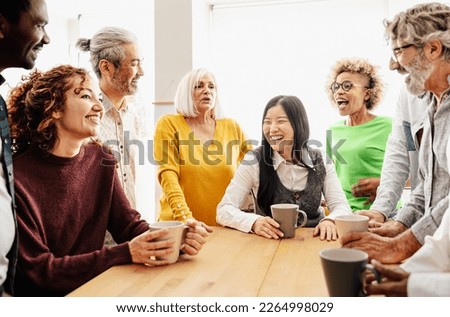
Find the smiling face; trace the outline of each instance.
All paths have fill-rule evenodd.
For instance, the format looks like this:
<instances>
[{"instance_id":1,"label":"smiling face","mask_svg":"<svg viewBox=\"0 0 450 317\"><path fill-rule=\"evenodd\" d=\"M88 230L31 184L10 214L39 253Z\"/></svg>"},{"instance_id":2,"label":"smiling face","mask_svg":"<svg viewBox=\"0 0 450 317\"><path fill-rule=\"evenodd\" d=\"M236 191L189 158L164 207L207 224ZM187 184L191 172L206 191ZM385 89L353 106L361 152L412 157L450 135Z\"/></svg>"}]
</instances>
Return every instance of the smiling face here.
<instances>
[{"instance_id":1,"label":"smiling face","mask_svg":"<svg viewBox=\"0 0 450 317\"><path fill-rule=\"evenodd\" d=\"M99 90L90 77L87 77L83 82L83 78L77 75L72 80L71 86L66 93L66 99L63 111L53 113L59 141L62 143L69 141L74 141L78 142L90 137L96 136L99 131L101 118L103 117L104 111L103 105L98 98L99 94Z\"/></svg>"},{"instance_id":2,"label":"smiling face","mask_svg":"<svg viewBox=\"0 0 450 317\"><path fill-rule=\"evenodd\" d=\"M50 40L45 30L45 27L48 21L48 17L46 4L44 0L34 0L30 2L30 9L26 12L21 12L18 23L6 22L2 22L7 24L6 28L2 29L3 37L1 40L1 45L6 48L9 53L7 57L2 57L1 63L3 68L10 67L22 67L26 69L30 69L34 67L36 58L44 45L49 43Z\"/></svg>"},{"instance_id":3,"label":"smiling face","mask_svg":"<svg viewBox=\"0 0 450 317\"><path fill-rule=\"evenodd\" d=\"M408 75L406 76L405 81L409 92L415 95L421 95L427 91L426 87L427 81L433 71L433 66L425 57L423 50L412 47L406 52L398 57L399 64L403 67Z\"/></svg>"},{"instance_id":4,"label":"smiling face","mask_svg":"<svg viewBox=\"0 0 450 317\"><path fill-rule=\"evenodd\" d=\"M114 88L120 95L125 96L131 95L135 94L138 88L138 81L144 74L142 67L142 58L139 51L139 47L135 44L124 44L123 47L125 55L125 59L121 61L120 67L115 70L111 78L111 83Z\"/></svg>"},{"instance_id":5,"label":"smiling face","mask_svg":"<svg viewBox=\"0 0 450 317\"><path fill-rule=\"evenodd\" d=\"M268 109L263 121L263 133L266 140L270 145L273 150L279 152L282 157L286 160L292 160L292 153L294 137L294 130L292 126L286 113L281 105L278 104Z\"/></svg>"},{"instance_id":6,"label":"smiling face","mask_svg":"<svg viewBox=\"0 0 450 317\"><path fill-rule=\"evenodd\" d=\"M216 100L216 92L215 83L213 79L207 74L201 78L196 84L193 90L193 100L196 111L200 114L205 113L210 110L214 108Z\"/></svg>"},{"instance_id":7,"label":"smiling face","mask_svg":"<svg viewBox=\"0 0 450 317\"><path fill-rule=\"evenodd\" d=\"M341 87L335 91L333 95L334 101L338 108L339 112L341 116L346 116L353 115L366 110L366 102L369 98L368 90L369 80L367 76L362 74L356 73L346 72L342 72L337 76L335 81L340 84L345 81L349 81L353 84L350 90L346 91Z\"/></svg>"},{"instance_id":8,"label":"smiling face","mask_svg":"<svg viewBox=\"0 0 450 317\"><path fill-rule=\"evenodd\" d=\"M433 66L427 61L423 58L423 54L416 56L409 65L404 65L404 67L409 74L405 79L405 82L410 93L417 95L421 95L427 91L426 86L427 81L431 74L433 70Z\"/></svg>"}]
</instances>

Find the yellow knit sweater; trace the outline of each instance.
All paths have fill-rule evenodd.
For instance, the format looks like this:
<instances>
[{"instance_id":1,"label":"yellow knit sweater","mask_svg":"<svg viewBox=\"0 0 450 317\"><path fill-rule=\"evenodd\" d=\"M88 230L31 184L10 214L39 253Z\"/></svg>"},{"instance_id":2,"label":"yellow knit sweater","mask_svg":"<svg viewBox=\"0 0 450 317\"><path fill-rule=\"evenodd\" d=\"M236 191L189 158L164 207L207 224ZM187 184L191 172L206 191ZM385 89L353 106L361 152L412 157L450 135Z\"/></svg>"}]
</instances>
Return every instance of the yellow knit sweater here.
<instances>
[{"instance_id":1,"label":"yellow knit sweater","mask_svg":"<svg viewBox=\"0 0 450 317\"><path fill-rule=\"evenodd\" d=\"M216 225L216 207L221 200L228 185L232 178L239 163L245 154L252 146L237 123L231 119L217 119L213 142L208 144L203 142L195 136L192 130L181 115L165 115L158 120L155 131L154 142L154 156L158 164L158 180L161 185L163 192L160 199L160 209L159 220L179 220L184 221L190 218L194 218L209 225Z\"/></svg>"}]
</instances>

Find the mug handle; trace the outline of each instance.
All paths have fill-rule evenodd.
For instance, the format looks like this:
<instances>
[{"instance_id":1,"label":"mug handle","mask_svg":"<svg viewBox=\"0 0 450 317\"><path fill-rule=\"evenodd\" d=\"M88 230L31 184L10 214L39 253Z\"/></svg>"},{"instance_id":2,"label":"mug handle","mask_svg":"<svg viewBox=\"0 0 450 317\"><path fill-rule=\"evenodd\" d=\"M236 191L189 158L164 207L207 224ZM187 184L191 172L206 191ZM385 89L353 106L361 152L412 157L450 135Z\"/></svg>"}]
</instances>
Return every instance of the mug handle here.
<instances>
[{"instance_id":1,"label":"mug handle","mask_svg":"<svg viewBox=\"0 0 450 317\"><path fill-rule=\"evenodd\" d=\"M300 228L304 226L306 224L307 220L307 216L305 212L303 210L297 209L297 211L298 213L303 215L303 220L301 224L300 225L296 225L295 228Z\"/></svg>"},{"instance_id":2,"label":"mug handle","mask_svg":"<svg viewBox=\"0 0 450 317\"><path fill-rule=\"evenodd\" d=\"M377 283L381 283L381 277L379 273L372 264L365 264L362 270L361 271L361 276L360 276L362 287L362 294L359 296L367 296L367 294L364 287L365 281L364 282L365 274L365 270L369 270L374 275L377 282Z\"/></svg>"},{"instance_id":3,"label":"mug handle","mask_svg":"<svg viewBox=\"0 0 450 317\"><path fill-rule=\"evenodd\" d=\"M182 250L184 247L186 243L185 244L186 234L187 234L189 230L189 226L188 225L184 225L183 227L183 231L181 240L180 249L180 255L184 254L184 251Z\"/></svg>"}]
</instances>

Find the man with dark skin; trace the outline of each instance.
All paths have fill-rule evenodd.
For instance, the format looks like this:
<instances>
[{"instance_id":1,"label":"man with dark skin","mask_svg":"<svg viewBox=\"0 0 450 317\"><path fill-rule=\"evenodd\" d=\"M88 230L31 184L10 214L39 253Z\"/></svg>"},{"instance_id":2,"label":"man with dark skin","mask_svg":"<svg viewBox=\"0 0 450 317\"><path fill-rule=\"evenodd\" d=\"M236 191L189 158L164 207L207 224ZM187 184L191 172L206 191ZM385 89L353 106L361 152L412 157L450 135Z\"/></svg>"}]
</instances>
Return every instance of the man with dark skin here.
<instances>
[{"instance_id":1,"label":"man with dark skin","mask_svg":"<svg viewBox=\"0 0 450 317\"><path fill-rule=\"evenodd\" d=\"M37 57L44 45L48 44L50 40L45 30L48 20L47 8L45 0L2 0L0 4L0 73L9 67L19 67L27 69L33 68ZM14 205L14 194L11 149L11 142L8 123L6 105L3 99L0 95L0 115L1 139L0 148L2 167L0 171L0 296L7 296L13 294L13 282L17 258L18 242L16 220ZM0 86L6 80L0 75Z\"/></svg>"}]
</instances>

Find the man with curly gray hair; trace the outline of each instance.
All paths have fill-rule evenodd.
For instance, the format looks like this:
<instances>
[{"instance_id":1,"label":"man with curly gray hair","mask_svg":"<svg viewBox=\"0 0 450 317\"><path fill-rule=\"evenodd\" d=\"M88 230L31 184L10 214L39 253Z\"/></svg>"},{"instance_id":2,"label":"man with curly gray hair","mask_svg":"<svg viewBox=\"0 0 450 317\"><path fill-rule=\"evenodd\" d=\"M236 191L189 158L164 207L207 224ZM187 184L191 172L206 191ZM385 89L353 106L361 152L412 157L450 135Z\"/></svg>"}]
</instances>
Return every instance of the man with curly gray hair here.
<instances>
[{"instance_id":1,"label":"man with curly gray hair","mask_svg":"<svg viewBox=\"0 0 450 317\"><path fill-rule=\"evenodd\" d=\"M375 115L372 111L381 102L384 86L378 73L378 67L361 58L346 58L336 62L328 78L327 89L329 98L344 119L332 125L327 132L327 152L334 162L337 174L348 201L353 211L369 209L375 198L377 189L380 183L380 176L388 137L392 129L392 119L388 117ZM333 148L340 148L335 152Z\"/></svg>"},{"instance_id":2,"label":"man with curly gray hair","mask_svg":"<svg viewBox=\"0 0 450 317\"><path fill-rule=\"evenodd\" d=\"M449 207L449 196L450 180L446 146L449 140L450 100L450 7L443 4L435 3L419 5L396 15L393 20L386 22L386 34L391 43L394 57L399 66L403 67L407 75L405 80L408 90L416 96L428 92L433 96L431 103L427 110L428 116L424 123L424 130L420 149L419 184L412 194L409 201L393 221L389 221L385 224L391 233L389 238L370 233L353 233L343 237L343 245L364 250L373 258L385 263L398 263L414 254L424 243L430 246L431 237L440 225L444 215ZM404 279L398 275L403 293L391 289L391 295L403 295L407 293L406 287L409 273L402 272ZM408 260L403 267L408 272L414 271L413 266L419 265L419 261ZM381 292L381 289L370 287L372 292ZM389 272L385 267L379 266L383 273ZM436 270L444 266L440 265L433 268ZM433 261L428 254L428 262ZM408 295L411 289L408 285ZM442 234L442 230L435 232ZM447 258L441 262L448 262ZM450 271L448 267L443 270Z\"/></svg>"}]
</instances>

